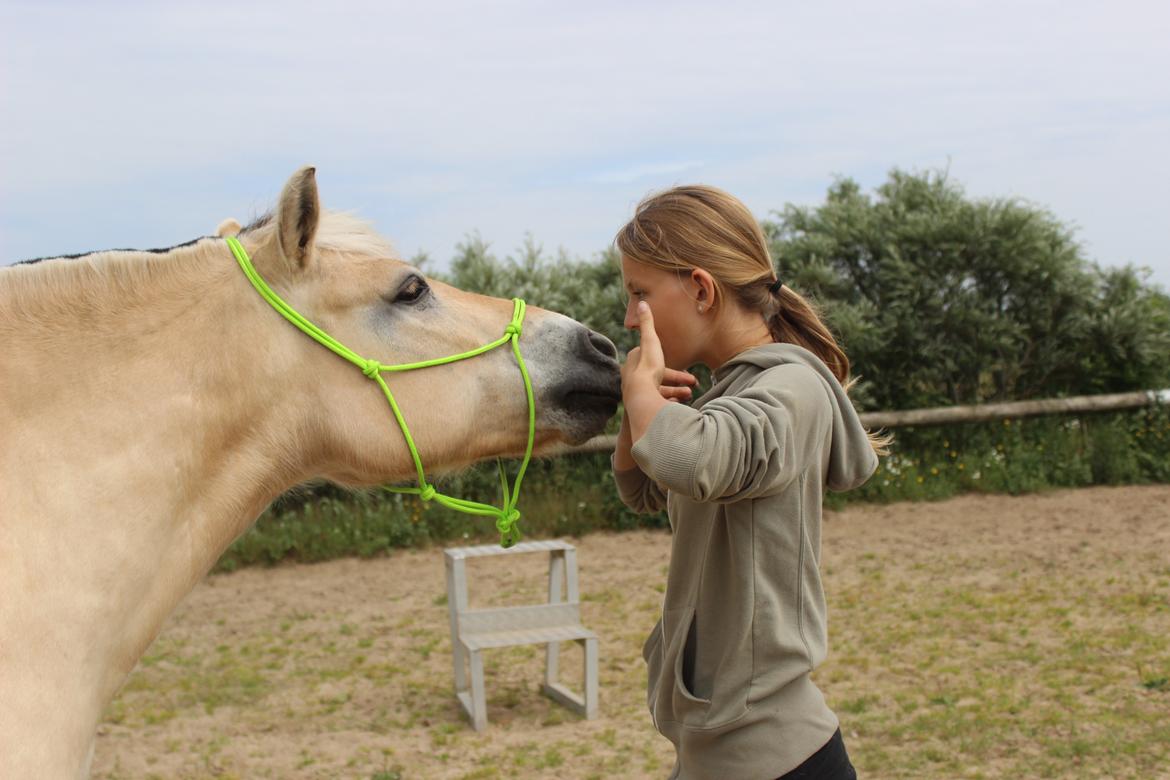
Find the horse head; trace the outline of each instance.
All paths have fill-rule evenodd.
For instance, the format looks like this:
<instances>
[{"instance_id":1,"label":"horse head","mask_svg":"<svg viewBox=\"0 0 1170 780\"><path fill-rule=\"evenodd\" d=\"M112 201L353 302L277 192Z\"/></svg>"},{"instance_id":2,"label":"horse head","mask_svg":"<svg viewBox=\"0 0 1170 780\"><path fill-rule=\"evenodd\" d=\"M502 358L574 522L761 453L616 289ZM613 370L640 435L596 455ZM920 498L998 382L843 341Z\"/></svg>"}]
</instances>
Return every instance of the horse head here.
<instances>
[{"instance_id":1,"label":"horse head","mask_svg":"<svg viewBox=\"0 0 1170 780\"><path fill-rule=\"evenodd\" d=\"M230 219L220 226L221 234L237 234L262 278L295 310L354 353L383 365L401 365L461 354L502 338L513 316L513 302L459 290L404 262L385 240L358 219L321 208L313 167L297 171L284 187L275 212L244 229ZM256 334L265 361L272 362L280 382L296 384L295 393L281 395L300 408L293 418L306 421L297 439L312 453L313 468L319 475L346 485L376 484L410 475L405 439L381 392L357 366L332 354L270 311L271 334ZM528 404L520 367L512 350L504 348L450 363L384 375L427 469L451 470L488 457L523 454L528 438ZM620 400L620 376L615 346L606 338L563 315L529 306L522 321L518 344L531 379L535 405L535 453L560 443L577 444L601 432ZM254 306L268 306L257 294Z\"/></svg>"}]
</instances>

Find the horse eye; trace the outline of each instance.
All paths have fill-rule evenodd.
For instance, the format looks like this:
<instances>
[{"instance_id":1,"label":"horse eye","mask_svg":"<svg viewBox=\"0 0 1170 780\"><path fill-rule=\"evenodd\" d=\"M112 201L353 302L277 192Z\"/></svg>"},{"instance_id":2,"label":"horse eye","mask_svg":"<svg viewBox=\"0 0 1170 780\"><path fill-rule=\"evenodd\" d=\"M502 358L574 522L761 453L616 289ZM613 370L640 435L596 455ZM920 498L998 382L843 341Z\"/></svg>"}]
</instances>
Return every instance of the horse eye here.
<instances>
[{"instance_id":1,"label":"horse eye","mask_svg":"<svg viewBox=\"0 0 1170 780\"><path fill-rule=\"evenodd\" d=\"M412 276L407 281L399 290L395 298L395 302L412 303L417 301L421 298L428 292L429 288L424 280L416 276Z\"/></svg>"}]
</instances>

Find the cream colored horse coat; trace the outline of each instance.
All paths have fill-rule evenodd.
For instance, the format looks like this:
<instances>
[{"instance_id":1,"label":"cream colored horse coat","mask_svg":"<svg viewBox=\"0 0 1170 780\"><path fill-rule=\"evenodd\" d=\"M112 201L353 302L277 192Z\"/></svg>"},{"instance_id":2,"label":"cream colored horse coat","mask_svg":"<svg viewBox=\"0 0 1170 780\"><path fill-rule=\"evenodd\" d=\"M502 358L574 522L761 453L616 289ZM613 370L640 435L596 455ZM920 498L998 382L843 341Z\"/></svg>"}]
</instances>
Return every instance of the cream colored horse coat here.
<instances>
[{"instance_id":1,"label":"cream colored horse coat","mask_svg":"<svg viewBox=\"0 0 1170 780\"><path fill-rule=\"evenodd\" d=\"M413 469L403 439L376 384L284 321L250 286L221 239L213 237L162 252L109 252L0 269L0 778L72 778L87 775L95 729L103 710L178 602L275 497L295 484L322 477L354 486L412 479ZM320 210L313 169L302 169L288 182L273 216L238 234L260 272L285 300L357 353L389 364L454 354L500 337L511 315L511 302L472 295L427 279L397 258L385 241L353 218ZM520 374L510 351L500 349L471 360L388 378L430 472L524 450L527 412ZM538 450L562 441L579 441L598 432L617 406L618 372L613 344L565 317L530 307L520 344L537 392Z\"/></svg>"}]
</instances>

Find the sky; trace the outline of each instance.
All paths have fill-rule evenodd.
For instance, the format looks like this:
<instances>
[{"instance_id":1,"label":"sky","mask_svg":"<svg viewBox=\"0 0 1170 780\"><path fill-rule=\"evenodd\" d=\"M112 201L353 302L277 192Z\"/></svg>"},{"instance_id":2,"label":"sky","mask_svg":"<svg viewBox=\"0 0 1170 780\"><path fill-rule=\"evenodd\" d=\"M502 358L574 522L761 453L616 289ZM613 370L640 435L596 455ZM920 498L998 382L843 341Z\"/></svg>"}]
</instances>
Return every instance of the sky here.
<instances>
[{"instance_id":1,"label":"sky","mask_svg":"<svg viewBox=\"0 0 1170 780\"><path fill-rule=\"evenodd\" d=\"M372 222L408 258L425 251L439 269L476 233L501 257L515 254L529 235L546 250L589 259L605 249L643 195L674 184L704 182L730 190L763 219L787 204L816 206L835 179L848 176L870 191L893 170L943 170L972 197L1015 197L1043 207L1074 229L1087 258L1106 266L1148 266L1151 281L1170 290L1170 4L1162 1L794 2L610 2L254 2L0 2L0 262L102 249L168 247L211 232L227 216L245 221L271 208L285 181L300 165L315 164L323 206L357 213Z\"/></svg>"}]
</instances>

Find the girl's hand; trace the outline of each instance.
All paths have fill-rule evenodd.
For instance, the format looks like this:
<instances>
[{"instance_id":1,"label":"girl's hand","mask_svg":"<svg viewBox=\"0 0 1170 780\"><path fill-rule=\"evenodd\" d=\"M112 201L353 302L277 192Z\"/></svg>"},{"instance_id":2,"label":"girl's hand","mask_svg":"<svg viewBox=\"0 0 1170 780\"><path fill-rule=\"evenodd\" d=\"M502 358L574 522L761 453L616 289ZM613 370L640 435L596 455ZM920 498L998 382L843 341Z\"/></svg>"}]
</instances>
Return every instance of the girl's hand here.
<instances>
[{"instance_id":1,"label":"girl's hand","mask_svg":"<svg viewBox=\"0 0 1170 780\"><path fill-rule=\"evenodd\" d=\"M640 339L641 345L628 352L626 363L622 367L623 397L627 397L627 391L637 387L644 388L648 385L656 387L662 398L674 402L690 400L693 394L692 387L697 384L697 378L688 372L665 367L662 349L653 324L653 317L648 304L640 302L638 306Z\"/></svg>"},{"instance_id":2,"label":"girl's hand","mask_svg":"<svg viewBox=\"0 0 1170 780\"><path fill-rule=\"evenodd\" d=\"M691 391L687 379L691 375L680 371L668 371L665 366L663 352L653 324L653 318L648 304L640 302L638 308L640 339L640 346L630 351L622 368L622 391L624 410L623 427L628 422L632 444L640 440L659 410L671 402L677 402L683 396L689 397Z\"/></svg>"}]
</instances>

